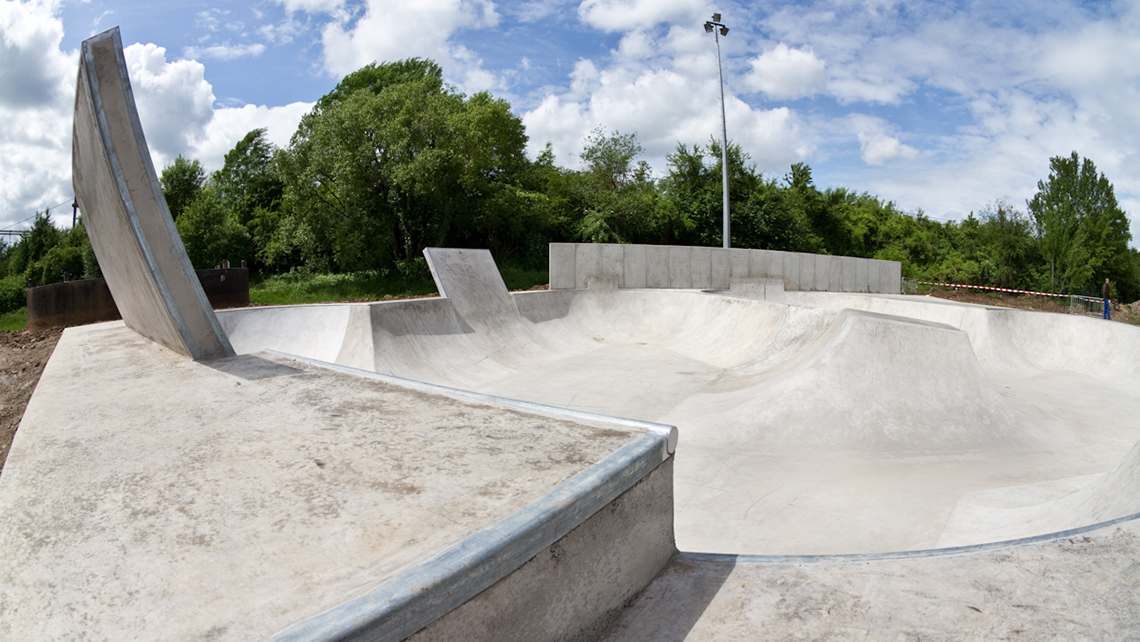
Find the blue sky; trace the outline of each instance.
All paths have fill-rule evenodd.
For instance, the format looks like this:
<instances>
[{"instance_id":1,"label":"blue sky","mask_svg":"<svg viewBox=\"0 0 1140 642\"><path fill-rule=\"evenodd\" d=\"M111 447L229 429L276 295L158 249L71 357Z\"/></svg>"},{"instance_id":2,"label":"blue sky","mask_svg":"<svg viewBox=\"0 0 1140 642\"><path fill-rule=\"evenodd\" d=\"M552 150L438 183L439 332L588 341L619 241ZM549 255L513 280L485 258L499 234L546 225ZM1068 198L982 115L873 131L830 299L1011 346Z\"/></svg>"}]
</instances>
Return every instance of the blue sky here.
<instances>
[{"instance_id":1,"label":"blue sky","mask_svg":"<svg viewBox=\"0 0 1140 642\"><path fill-rule=\"evenodd\" d=\"M70 129L78 46L84 38L116 24L121 28L134 90L156 166L161 167L179 154L200 159L209 170L220 168L223 154L250 129L267 126L271 140L284 147L302 115L345 74L367 63L417 56L436 59L449 82L466 93L487 90L508 100L527 126L533 154L549 141L562 164L575 168L582 139L596 127L637 134L655 171L666 172L665 156L679 144L703 143L720 130L715 45L701 25L716 10L732 30L723 40L729 138L741 144L764 174L780 178L795 161L811 165L818 186L863 190L937 218L956 219L1002 199L1021 209L1048 173L1048 158L1077 151L1108 175L1129 218L1140 216L1140 6L1135 2L895 2L888 0L739 3L677 0L260 0L253 2L0 2L0 228L25 226L35 210L70 201ZM69 220L69 206L52 213Z\"/></svg>"}]
</instances>

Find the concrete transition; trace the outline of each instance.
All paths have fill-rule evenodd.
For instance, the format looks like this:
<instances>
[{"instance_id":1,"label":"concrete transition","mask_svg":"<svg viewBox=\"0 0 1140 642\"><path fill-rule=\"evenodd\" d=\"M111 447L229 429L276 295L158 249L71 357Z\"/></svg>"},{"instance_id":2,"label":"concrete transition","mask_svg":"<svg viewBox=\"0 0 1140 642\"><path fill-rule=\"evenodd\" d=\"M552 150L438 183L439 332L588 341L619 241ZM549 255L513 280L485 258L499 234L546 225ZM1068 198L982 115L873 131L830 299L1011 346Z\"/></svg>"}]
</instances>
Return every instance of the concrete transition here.
<instances>
[{"instance_id":1,"label":"concrete transition","mask_svg":"<svg viewBox=\"0 0 1140 642\"><path fill-rule=\"evenodd\" d=\"M73 181L76 197L84 218L84 224L112 295L127 326L150 339L197 360L217 358L233 354L191 266L168 209L147 148L130 87L118 27L83 41L77 88L72 148Z\"/></svg>"},{"instance_id":2,"label":"concrete transition","mask_svg":"<svg viewBox=\"0 0 1140 642\"><path fill-rule=\"evenodd\" d=\"M974 306L898 295L897 264L834 257L641 246L551 246L552 290L509 294L486 250L426 250L441 298L396 302L250 308L212 313L172 276L186 260L156 186L126 82L117 30L85 42L77 100L76 181L116 301L127 320L66 330L29 404L0 480L0 639L416 640L1133 639L1140 637L1140 426L1140 329L1093 319Z\"/></svg>"}]
</instances>

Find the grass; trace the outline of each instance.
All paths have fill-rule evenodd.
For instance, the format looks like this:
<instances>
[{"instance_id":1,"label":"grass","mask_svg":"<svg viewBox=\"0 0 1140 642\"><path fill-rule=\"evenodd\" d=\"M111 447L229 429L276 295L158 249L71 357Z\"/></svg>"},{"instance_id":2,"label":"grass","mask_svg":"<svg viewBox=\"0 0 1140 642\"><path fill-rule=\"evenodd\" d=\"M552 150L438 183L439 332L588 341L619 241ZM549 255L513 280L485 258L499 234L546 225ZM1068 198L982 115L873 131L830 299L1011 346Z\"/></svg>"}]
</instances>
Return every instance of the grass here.
<instances>
[{"instance_id":1,"label":"grass","mask_svg":"<svg viewBox=\"0 0 1140 642\"><path fill-rule=\"evenodd\" d=\"M28 323L27 310L25 306L16 310L0 314L0 330L11 331L21 331L25 329Z\"/></svg>"},{"instance_id":2,"label":"grass","mask_svg":"<svg viewBox=\"0 0 1140 642\"><path fill-rule=\"evenodd\" d=\"M250 303L265 305L277 305L360 300L380 300L386 298L420 296L434 294L438 291L431 276L410 277L401 275L382 276L376 272L359 272L347 274L315 274L289 273L251 279L250 292ZM548 282L547 270L530 270L508 266L501 270L507 288L513 290L528 289Z\"/></svg>"}]
</instances>

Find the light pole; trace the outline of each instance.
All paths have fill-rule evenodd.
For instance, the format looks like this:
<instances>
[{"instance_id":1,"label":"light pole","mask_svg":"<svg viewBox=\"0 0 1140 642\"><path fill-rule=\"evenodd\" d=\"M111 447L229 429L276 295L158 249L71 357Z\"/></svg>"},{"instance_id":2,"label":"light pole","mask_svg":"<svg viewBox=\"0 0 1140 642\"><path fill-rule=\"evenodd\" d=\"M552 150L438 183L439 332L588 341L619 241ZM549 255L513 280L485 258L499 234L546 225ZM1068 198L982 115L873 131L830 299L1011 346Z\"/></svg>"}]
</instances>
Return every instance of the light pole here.
<instances>
[{"instance_id":1,"label":"light pole","mask_svg":"<svg viewBox=\"0 0 1140 642\"><path fill-rule=\"evenodd\" d=\"M722 14L714 13L711 21L706 21L704 28L706 32L713 33L717 48L718 70L718 76L720 83L720 92L722 112L722 167L723 177L722 181L723 191L723 248L730 248L730 217L729 194L729 174L727 154L727 134L723 82L723 76L719 43L719 36L727 36L729 29L720 22Z\"/></svg>"}]
</instances>

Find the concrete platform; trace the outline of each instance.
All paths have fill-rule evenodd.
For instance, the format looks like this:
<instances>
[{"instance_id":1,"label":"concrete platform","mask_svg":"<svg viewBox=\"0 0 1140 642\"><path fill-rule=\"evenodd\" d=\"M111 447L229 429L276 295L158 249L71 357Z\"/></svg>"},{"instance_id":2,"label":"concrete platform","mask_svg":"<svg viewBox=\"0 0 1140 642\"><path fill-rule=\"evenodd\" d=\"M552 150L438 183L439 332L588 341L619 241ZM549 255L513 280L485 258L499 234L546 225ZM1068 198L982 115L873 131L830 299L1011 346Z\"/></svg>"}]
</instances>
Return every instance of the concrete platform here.
<instances>
[{"instance_id":1,"label":"concrete platform","mask_svg":"<svg viewBox=\"0 0 1140 642\"><path fill-rule=\"evenodd\" d=\"M361 597L526 509L645 435L645 429L603 420L568 419L500 404L410 388L263 352L203 364L192 362L114 322L66 330L26 411L0 483L0 638L8 640L261 639ZM664 506L668 518L665 560L671 551L671 503ZM617 603L624 601L656 573L656 566ZM590 554L614 567L619 564L596 548ZM418 592L432 587L431 578L417 577ZM556 499L562 507L576 502L565 494Z\"/></svg>"}]
</instances>

